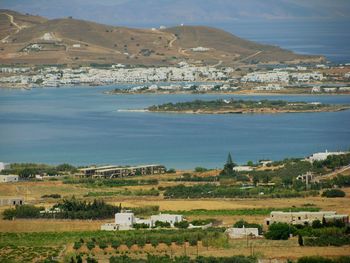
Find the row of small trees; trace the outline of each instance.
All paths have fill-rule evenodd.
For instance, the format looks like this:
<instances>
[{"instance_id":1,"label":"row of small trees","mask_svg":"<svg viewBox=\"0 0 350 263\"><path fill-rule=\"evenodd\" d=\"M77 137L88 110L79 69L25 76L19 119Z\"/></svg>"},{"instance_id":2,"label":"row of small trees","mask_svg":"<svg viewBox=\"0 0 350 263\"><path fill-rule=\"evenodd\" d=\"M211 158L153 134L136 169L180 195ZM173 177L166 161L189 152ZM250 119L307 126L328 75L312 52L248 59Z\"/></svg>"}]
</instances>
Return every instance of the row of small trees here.
<instances>
[{"instance_id":1,"label":"row of small trees","mask_svg":"<svg viewBox=\"0 0 350 263\"><path fill-rule=\"evenodd\" d=\"M52 218L75 219L104 219L112 217L116 213L121 211L121 205L115 206L107 204L102 200L95 200L91 202L77 200L74 196L70 199L65 199L53 206L52 212L43 213L40 211L44 211L44 207L38 207L31 205L24 205L4 210L3 215L4 219L10 220L14 218Z\"/></svg>"},{"instance_id":2,"label":"row of small trees","mask_svg":"<svg viewBox=\"0 0 350 263\"><path fill-rule=\"evenodd\" d=\"M176 230L171 229L167 230L163 229L162 230L146 231L139 230L137 231L127 231L119 233L118 237L112 236L107 237L93 238L89 240L80 239L80 240L74 243L74 249L79 249L84 243L88 249L91 250L96 247L104 249L110 246L115 249L118 249L121 245L125 245L130 249L134 244L140 247L144 247L147 243L155 247L160 244L164 244L169 246L173 244L182 245L187 243L191 246L197 246L198 241L202 241L204 245L209 245L209 243L220 238L224 236L223 229L219 228L210 228L204 231L200 229Z\"/></svg>"}]
</instances>

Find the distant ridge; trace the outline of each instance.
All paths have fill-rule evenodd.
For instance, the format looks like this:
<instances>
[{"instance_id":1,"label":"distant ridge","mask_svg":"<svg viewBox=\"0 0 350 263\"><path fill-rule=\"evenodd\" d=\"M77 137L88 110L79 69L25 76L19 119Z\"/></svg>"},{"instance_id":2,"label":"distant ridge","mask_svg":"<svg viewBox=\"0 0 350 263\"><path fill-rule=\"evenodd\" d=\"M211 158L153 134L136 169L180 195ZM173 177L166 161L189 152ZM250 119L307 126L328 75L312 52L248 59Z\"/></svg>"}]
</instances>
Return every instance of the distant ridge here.
<instances>
[{"instance_id":1,"label":"distant ridge","mask_svg":"<svg viewBox=\"0 0 350 263\"><path fill-rule=\"evenodd\" d=\"M301 55L273 46L260 44L240 38L222 30L214 28L201 26L178 26L165 29L139 29L110 26L87 21L68 18L48 20L42 17L21 14L10 10L0 10L0 23L5 26L0 28L0 64L64 64L77 65L121 63L131 65L155 65L159 66L172 65L185 61L192 64L205 65L214 65L231 66L250 63L277 63L282 62L297 63L301 61L308 62L316 62L325 59L320 56L309 56Z\"/></svg>"}]
</instances>

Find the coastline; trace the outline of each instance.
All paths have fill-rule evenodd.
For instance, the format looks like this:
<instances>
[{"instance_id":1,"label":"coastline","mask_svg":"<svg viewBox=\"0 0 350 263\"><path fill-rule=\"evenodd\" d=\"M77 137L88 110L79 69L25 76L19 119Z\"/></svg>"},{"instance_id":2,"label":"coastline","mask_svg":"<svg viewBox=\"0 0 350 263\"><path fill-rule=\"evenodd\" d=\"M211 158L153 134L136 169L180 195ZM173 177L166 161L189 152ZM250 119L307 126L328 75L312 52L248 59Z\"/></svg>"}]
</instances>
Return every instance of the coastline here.
<instances>
[{"instance_id":1,"label":"coastline","mask_svg":"<svg viewBox=\"0 0 350 263\"><path fill-rule=\"evenodd\" d=\"M193 111L192 110L188 111L156 111L146 110L143 112L160 113L181 114L192 114L196 115L207 114L215 115L228 114L273 114L294 113L310 113L331 112L336 112L348 110L350 109L350 105L349 107L344 107L335 109L315 110L261 110L263 111L255 110L225 110L207 111L203 110ZM134 110L130 110L130 112L132 111Z\"/></svg>"}]
</instances>

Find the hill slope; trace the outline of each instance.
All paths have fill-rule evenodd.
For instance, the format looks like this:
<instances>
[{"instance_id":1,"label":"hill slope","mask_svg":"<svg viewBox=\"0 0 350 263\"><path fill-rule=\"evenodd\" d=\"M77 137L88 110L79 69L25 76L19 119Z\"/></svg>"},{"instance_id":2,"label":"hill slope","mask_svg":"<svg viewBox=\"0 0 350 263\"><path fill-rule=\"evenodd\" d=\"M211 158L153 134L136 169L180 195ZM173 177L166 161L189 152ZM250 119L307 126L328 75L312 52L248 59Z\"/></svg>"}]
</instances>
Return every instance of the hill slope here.
<instances>
[{"instance_id":1,"label":"hill slope","mask_svg":"<svg viewBox=\"0 0 350 263\"><path fill-rule=\"evenodd\" d=\"M242 39L219 29L199 26L181 26L161 30L153 29L137 29L104 25L86 21L67 18L50 20L40 17L20 14L9 10L0 10L0 21L7 25L0 29L1 40L0 45L0 63L5 64L23 63L28 64L86 64L97 63L101 64L120 63L135 65L172 65L184 60L193 63L208 65L235 65L247 63L312 60L321 60L321 57L298 55L274 46L264 45Z\"/></svg>"}]
</instances>

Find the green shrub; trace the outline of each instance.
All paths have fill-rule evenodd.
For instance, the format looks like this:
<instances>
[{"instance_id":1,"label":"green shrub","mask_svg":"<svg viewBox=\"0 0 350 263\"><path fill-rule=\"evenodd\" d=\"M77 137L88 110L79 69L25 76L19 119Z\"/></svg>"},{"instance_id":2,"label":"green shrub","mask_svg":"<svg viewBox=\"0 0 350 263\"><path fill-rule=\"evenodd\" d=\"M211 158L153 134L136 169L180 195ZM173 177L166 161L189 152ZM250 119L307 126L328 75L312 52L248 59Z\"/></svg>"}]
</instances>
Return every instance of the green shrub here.
<instances>
[{"instance_id":1,"label":"green shrub","mask_svg":"<svg viewBox=\"0 0 350 263\"><path fill-rule=\"evenodd\" d=\"M168 222L156 221L155 223L155 227L166 228L170 228L171 226L172 225Z\"/></svg>"},{"instance_id":2,"label":"green shrub","mask_svg":"<svg viewBox=\"0 0 350 263\"><path fill-rule=\"evenodd\" d=\"M284 223L274 223L270 225L269 230L265 233L265 237L268 239L277 240L287 240L289 237L292 232L293 234L293 227L288 224Z\"/></svg>"},{"instance_id":3,"label":"green shrub","mask_svg":"<svg viewBox=\"0 0 350 263\"><path fill-rule=\"evenodd\" d=\"M99 245L100 248L103 249L107 248L109 246L104 242L100 242Z\"/></svg>"},{"instance_id":4,"label":"green shrub","mask_svg":"<svg viewBox=\"0 0 350 263\"><path fill-rule=\"evenodd\" d=\"M17 206L14 208L12 208L4 210L3 214L3 218L7 220L11 220L14 218L38 218L41 216L40 211L44 209L43 208L32 206L34 205L23 205L21 206Z\"/></svg>"},{"instance_id":5,"label":"green shrub","mask_svg":"<svg viewBox=\"0 0 350 263\"><path fill-rule=\"evenodd\" d=\"M185 221L180 221L182 222L178 222L174 223L174 226L177 228L185 229L189 227L189 222Z\"/></svg>"},{"instance_id":6,"label":"green shrub","mask_svg":"<svg viewBox=\"0 0 350 263\"><path fill-rule=\"evenodd\" d=\"M312 228L322 228L323 226L320 220L314 220L312 223Z\"/></svg>"},{"instance_id":7,"label":"green shrub","mask_svg":"<svg viewBox=\"0 0 350 263\"><path fill-rule=\"evenodd\" d=\"M93 250L91 249L95 248L95 243L93 241L89 241L89 243L88 241L86 245L89 250Z\"/></svg>"},{"instance_id":8,"label":"green shrub","mask_svg":"<svg viewBox=\"0 0 350 263\"><path fill-rule=\"evenodd\" d=\"M75 242L73 247L76 251L78 249L83 245L79 242Z\"/></svg>"},{"instance_id":9,"label":"green shrub","mask_svg":"<svg viewBox=\"0 0 350 263\"><path fill-rule=\"evenodd\" d=\"M117 239L112 241L112 247L115 249L119 249L117 248L121 245L121 241Z\"/></svg>"},{"instance_id":10,"label":"green shrub","mask_svg":"<svg viewBox=\"0 0 350 263\"><path fill-rule=\"evenodd\" d=\"M322 194L323 197L331 198L340 197L345 197L345 192L339 189L328 189L330 190L325 190Z\"/></svg>"}]
</instances>

